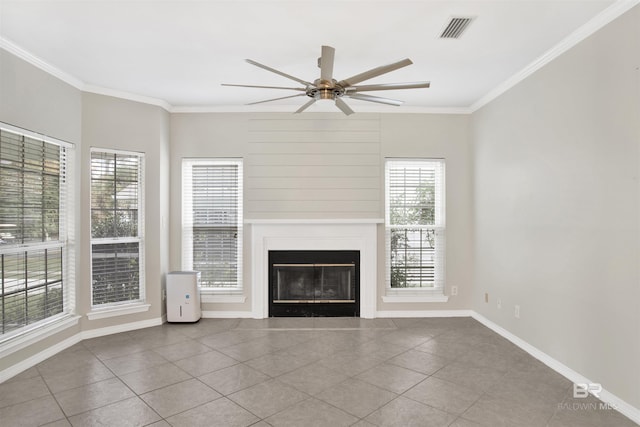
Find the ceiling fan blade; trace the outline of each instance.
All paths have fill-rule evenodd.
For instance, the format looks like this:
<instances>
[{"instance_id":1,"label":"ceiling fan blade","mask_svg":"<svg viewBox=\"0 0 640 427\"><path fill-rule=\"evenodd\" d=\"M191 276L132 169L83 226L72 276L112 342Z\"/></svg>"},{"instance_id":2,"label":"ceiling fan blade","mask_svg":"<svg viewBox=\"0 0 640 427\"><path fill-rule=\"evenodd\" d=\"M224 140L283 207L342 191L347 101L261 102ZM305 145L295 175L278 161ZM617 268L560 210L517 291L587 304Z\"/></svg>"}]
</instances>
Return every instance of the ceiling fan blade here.
<instances>
[{"instance_id":1,"label":"ceiling fan blade","mask_svg":"<svg viewBox=\"0 0 640 427\"><path fill-rule=\"evenodd\" d=\"M252 60L248 59L244 60L249 63L258 67L274 73L290 79L298 82L306 86L311 86L312 84L311 83L298 78L277 70L268 66L264 65Z\"/></svg>"},{"instance_id":2,"label":"ceiling fan blade","mask_svg":"<svg viewBox=\"0 0 640 427\"><path fill-rule=\"evenodd\" d=\"M333 77L334 60L335 54L335 48L328 46L322 46L322 51L319 65L321 69L321 79L326 81L331 82Z\"/></svg>"},{"instance_id":3,"label":"ceiling fan blade","mask_svg":"<svg viewBox=\"0 0 640 427\"><path fill-rule=\"evenodd\" d=\"M353 86L347 89L348 93L368 91L392 90L401 89L430 88L430 82L412 82L410 83L400 83L378 84L357 86Z\"/></svg>"},{"instance_id":4,"label":"ceiling fan blade","mask_svg":"<svg viewBox=\"0 0 640 427\"><path fill-rule=\"evenodd\" d=\"M316 100L317 99L313 98L311 100L306 103L297 110L294 113L294 114L301 113L310 106L316 102Z\"/></svg>"},{"instance_id":5,"label":"ceiling fan blade","mask_svg":"<svg viewBox=\"0 0 640 427\"><path fill-rule=\"evenodd\" d=\"M354 112L341 98L337 97L335 99L335 104L345 115L349 115L354 113Z\"/></svg>"},{"instance_id":6,"label":"ceiling fan blade","mask_svg":"<svg viewBox=\"0 0 640 427\"><path fill-rule=\"evenodd\" d=\"M243 87L252 88L256 88L277 89L282 89L289 90L304 91L307 89L303 88L289 87L269 86L255 85L233 84L224 84L224 83L220 85L222 86Z\"/></svg>"},{"instance_id":7,"label":"ceiling fan blade","mask_svg":"<svg viewBox=\"0 0 640 427\"><path fill-rule=\"evenodd\" d=\"M406 59L390 64L377 67L338 82L338 86L339 85L345 88L352 86L360 82L382 75L395 70L412 64L412 61L406 57Z\"/></svg>"},{"instance_id":8,"label":"ceiling fan blade","mask_svg":"<svg viewBox=\"0 0 640 427\"><path fill-rule=\"evenodd\" d=\"M304 93L300 93L302 94L299 94L288 96L276 98L265 100L254 102L246 104L247 105L252 105L269 102L278 100L296 97L302 96L306 96L306 94Z\"/></svg>"},{"instance_id":9,"label":"ceiling fan blade","mask_svg":"<svg viewBox=\"0 0 640 427\"><path fill-rule=\"evenodd\" d=\"M344 96L354 99L373 102L395 106L399 106L403 104L403 101L396 100L384 98L363 94L352 93L354 94L345 94Z\"/></svg>"}]
</instances>

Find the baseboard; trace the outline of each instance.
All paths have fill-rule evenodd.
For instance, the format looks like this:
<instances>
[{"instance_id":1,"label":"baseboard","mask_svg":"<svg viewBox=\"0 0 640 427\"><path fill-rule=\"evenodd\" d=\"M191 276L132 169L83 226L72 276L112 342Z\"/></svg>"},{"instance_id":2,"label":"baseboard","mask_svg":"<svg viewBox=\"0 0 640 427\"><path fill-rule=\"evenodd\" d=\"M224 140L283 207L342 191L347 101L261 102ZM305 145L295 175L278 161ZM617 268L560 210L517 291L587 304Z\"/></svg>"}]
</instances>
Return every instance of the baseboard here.
<instances>
[{"instance_id":1,"label":"baseboard","mask_svg":"<svg viewBox=\"0 0 640 427\"><path fill-rule=\"evenodd\" d=\"M81 336L83 340L93 338L124 332L156 326L164 324L162 318L155 318L141 321L133 322L106 327L82 331Z\"/></svg>"},{"instance_id":2,"label":"baseboard","mask_svg":"<svg viewBox=\"0 0 640 427\"><path fill-rule=\"evenodd\" d=\"M493 322L477 312L472 312L472 317L487 327L519 347L541 362L548 366L574 383L590 384L592 381L545 353ZM603 389L599 394L599 398L636 423L640 424L640 409L633 406L611 393Z\"/></svg>"},{"instance_id":3,"label":"baseboard","mask_svg":"<svg viewBox=\"0 0 640 427\"><path fill-rule=\"evenodd\" d=\"M1 383L40 363L50 357L82 341L81 334L78 333L48 348L1 371L0 372L0 383Z\"/></svg>"},{"instance_id":4,"label":"baseboard","mask_svg":"<svg viewBox=\"0 0 640 427\"><path fill-rule=\"evenodd\" d=\"M413 311L397 310L385 310L383 311L376 311L376 318L417 318L440 317L471 317L475 313L471 310L417 310Z\"/></svg>"},{"instance_id":5,"label":"baseboard","mask_svg":"<svg viewBox=\"0 0 640 427\"><path fill-rule=\"evenodd\" d=\"M251 311L202 311L202 318L253 318L253 315Z\"/></svg>"},{"instance_id":6,"label":"baseboard","mask_svg":"<svg viewBox=\"0 0 640 427\"><path fill-rule=\"evenodd\" d=\"M161 325L162 323L162 318L157 318L108 327L79 332L72 336L7 368L0 372L0 383L1 383L40 363L50 357L83 340L123 332Z\"/></svg>"}]
</instances>

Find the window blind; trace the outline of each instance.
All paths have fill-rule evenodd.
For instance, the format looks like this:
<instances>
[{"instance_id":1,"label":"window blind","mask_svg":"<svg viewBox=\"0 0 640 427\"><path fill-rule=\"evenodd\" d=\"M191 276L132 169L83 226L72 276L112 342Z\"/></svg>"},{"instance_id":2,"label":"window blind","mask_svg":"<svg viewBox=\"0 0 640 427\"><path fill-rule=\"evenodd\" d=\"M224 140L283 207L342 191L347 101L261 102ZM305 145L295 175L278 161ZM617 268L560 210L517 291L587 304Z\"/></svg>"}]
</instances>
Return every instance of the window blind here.
<instances>
[{"instance_id":1,"label":"window blind","mask_svg":"<svg viewBox=\"0 0 640 427\"><path fill-rule=\"evenodd\" d=\"M242 161L235 159L183 159L183 269L201 271L201 286L212 291L232 293L242 291L242 224L243 220L242 209Z\"/></svg>"},{"instance_id":2,"label":"window blind","mask_svg":"<svg viewBox=\"0 0 640 427\"><path fill-rule=\"evenodd\" d=\"M64 266L66 258L67 232L66 222L69 216L67 209L67 164L71 146L65 143L33 134L11 126L0 124L0 215L0 304L1 334L5 335L19 332L29 325L37 326L41 322L68 311L67 275Z\"/></svg>"},{"instance_id":3,"label":"window blind","mask_svg":"<svg viewBox=\"0 0 640 427\"><path fill-rule=\"evenodd\" d=\"M386 183L385 187L387 266L387 280L388 294L401 293L406 294L411 290L442 292L444 284L445 242L445 198L444 183L445 177L444 160L436 159L419 159L401 160L390 159L386 161L385 172Z\"/></svg>"},{"instance_id":4,"label":"window blind","mask_svg":"<svg viewBox=\"0 0 640 427\"><path fill-rule=\"evenodd\" d=\"M92 149L91 156L91 226L92 248L92 306L117 303L135 302L144 300L142 247L143 241L143 155L139 153Z\"/></svg>"}]
</instances>

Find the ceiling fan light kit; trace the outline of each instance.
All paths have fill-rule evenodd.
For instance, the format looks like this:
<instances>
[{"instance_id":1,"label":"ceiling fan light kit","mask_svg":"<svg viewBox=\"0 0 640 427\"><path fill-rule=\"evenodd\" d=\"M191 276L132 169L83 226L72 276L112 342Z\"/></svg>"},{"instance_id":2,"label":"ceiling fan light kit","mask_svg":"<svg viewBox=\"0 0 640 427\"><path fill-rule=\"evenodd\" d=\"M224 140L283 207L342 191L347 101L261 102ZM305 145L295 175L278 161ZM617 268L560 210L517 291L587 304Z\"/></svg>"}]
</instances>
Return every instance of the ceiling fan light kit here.
<instances>
[{"instance_id":1,"label":"ceiling fan light kit","mask_svg":"<svg viewBox=\"0 0 640 427\"><path fill-rule=\"evenodd\" d=\"M307 96L311 99L294 112L301 113L318 100L333 100L337 108L347 115L355 113L342 98L348 98L400 107L402 101L365 94L360 92L388 90L429 88L430 83L425 81L406 83L373 84L369 85L355 86L359 83L412 64L411 60L407 58L391 64L380 66L340 81L333 78L333 72L335 49L329 46L322 46L321 56L317 59L320 70L320 77L312 82L306 81L252 60L246 59L248 63L297 82L305 87L292 87L234 84L221 84L226 86L273 89L298 91L303 93L253 102L246 105L252 105L296 97Z\"/></svg>"}]
</instances>

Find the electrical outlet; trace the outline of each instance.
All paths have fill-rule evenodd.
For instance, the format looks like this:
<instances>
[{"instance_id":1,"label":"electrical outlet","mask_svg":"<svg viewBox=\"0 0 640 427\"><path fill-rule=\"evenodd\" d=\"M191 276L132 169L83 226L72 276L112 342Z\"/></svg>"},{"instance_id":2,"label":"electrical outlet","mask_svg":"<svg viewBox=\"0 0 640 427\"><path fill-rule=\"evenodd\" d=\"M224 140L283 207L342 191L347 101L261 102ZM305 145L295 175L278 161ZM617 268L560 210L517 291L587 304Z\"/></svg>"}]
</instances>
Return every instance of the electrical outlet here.
<instances>
[{"instance_id":1,"label":"electrical outlet","mask_svg":"<svg viewBox=\"0 0 640 427\"><path fill-rule=\"evenodd\" d=\"M451 289L451 296L457 296L458 294L458 287L456 286L452 286Z\"/></svg>"},{"instance_id":2,"label":"electrical outlet","mask_svg":"<svg viewBox=\"0 0 640 427\"><path fill-rule=\"evenodd\" d=\"M498 310L499 309L501 309L502 303L501 305L501 300L499 297L496 302Z\"/></svg>"},{"instance_id":3,"label":"electrical outlet","mask_svg":"<svg viewBox=\"0 0 640 427\"><path fill-rule=\"evenodd\" d=\"M520 307L519 305L515 305L514 314L515 318L520 318Z\"/></svg>"},{"instance_id":4,"label":"electrical outlet","mask_svg":"<svg viewBox=\"0 0 640 427\"><path fill-rule=\"evenodd\" d=\"M487 293L485 293L485 303L488 303L489 301L489 294Z\"/></svg>"}]
</instances>

